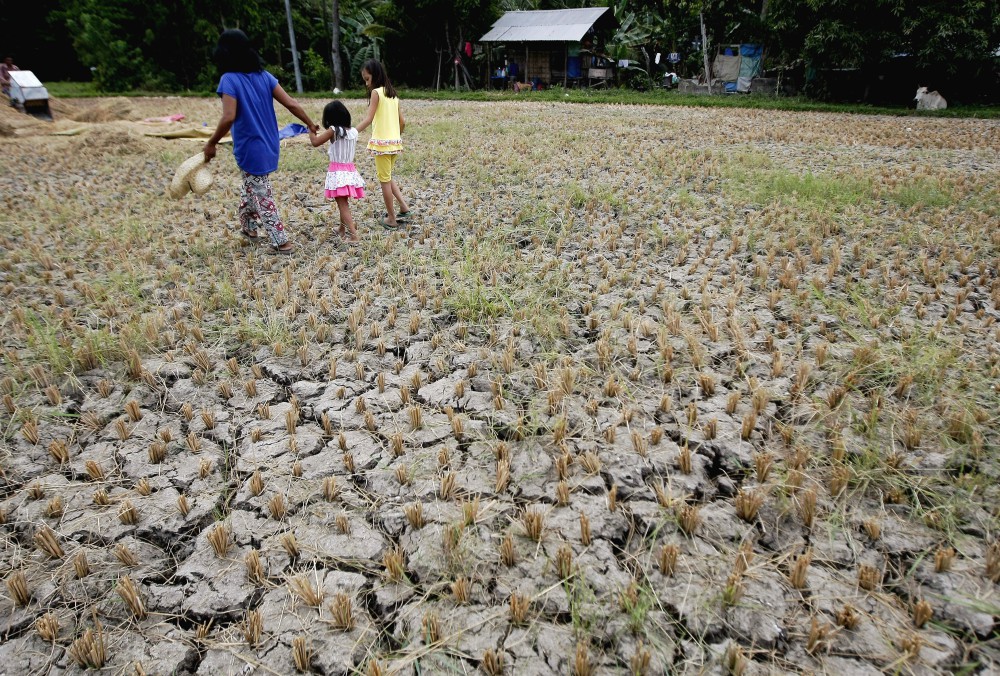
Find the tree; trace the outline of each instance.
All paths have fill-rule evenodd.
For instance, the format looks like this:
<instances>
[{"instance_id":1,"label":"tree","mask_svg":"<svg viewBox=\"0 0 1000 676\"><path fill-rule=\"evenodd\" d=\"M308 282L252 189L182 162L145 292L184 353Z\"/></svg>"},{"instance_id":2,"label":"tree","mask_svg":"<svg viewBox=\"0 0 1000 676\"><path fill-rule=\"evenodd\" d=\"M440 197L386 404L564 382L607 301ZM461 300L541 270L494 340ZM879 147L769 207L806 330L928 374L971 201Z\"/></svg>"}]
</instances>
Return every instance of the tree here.
<instances>
[{"instance_id":1,"label":"tree","mask_svg":"<svg viewBox=\"0 0 1000 676\"><path fill-rule=\"evenodd\" d=\"M864 82L864 99L872 86L885 86L884 72L898 73L897 77L926 77L943 82L946 78L958 91L983 92L996 77L993 53L1000 44L1000 8L997 3L980 0L793 0L770 0L767 18L781 53L787 61L801 60L818 72L812 94L819 96L829 95L819 74L825 69L855 69ZM907 88L916 87L917 81L906 83ZM908 63L908 68L896 67Z\"/></svg>"},{"instance_id":2,"label":"tree","mask_svg":"<svg viewBox=\"0 0 1000 676\"><path fill-rule=\"evenodd\" d=\"M667 24L659 30L660 39L669 44L671 50L689 54L684 64L690 71L705 72L704 57L710 57L715 45L733 42L762 44L769 41L770 35L767 27L761 17L766 1L759 11L746 3L729 0L663 0L662 11ZM705 53L694 53L692 43L700 44ZM705 36L702 38L702 22L704 22Z\"/></svg>"},{"instance_id":3,"label":"tree","mask_svg":"<svg viewBox=\"0 0 1000 676\"><path fill-rule=\"evenodd\" d=\"M289 0L285 17L272 0L215 0L207 7L199 0L42 0L35 11L21 18L7 45L22 67L32 67L42 78L85 75L93 67L93 77L101 90L212 88L218 76L209 57L223 28L239 27L249 35L271 71L282 80L290 79L296 55L289 59L290 38L285 23L290 14L299 53L309 56L307 78L313 87L327 80L318 74L329 67L335 85L343 90L364 58L383 58L395 81L430 84L437 69L438 54L456 56L463 40L476 40L504 10L556 8L597 4L592 0ZM1000 95L995 53L1000 44L1000 3L993 0L714 0L609 0L621 27L609 46L620 57L645 61L645 71L652 73L652 53L676 50L689 56L684 68L689 74L703 71L702 55L691 44L765 43L768 63L800 68L807 65L817 74L811 90L817 96L835 96L836 89L824 86L821 75L860 79L876 93L895 80L911 90L918 83L948 88L965 96ZM17 15L19 6L11 0L0 0L8 15ZM700 19L704 17L707 40L700 40Z\"/></svg>"},{"instance_id":4,"label":"tree","mask_svg":"<svg viewBox=\"0 0 1000 676\"><path fill-rule=\"evenodd\" d=\"M345 88L343 65L341 57L341 29L340 0L332 0L331 20L332 26L332 34L331 49L332 65L334 76L335 88L342 90Z\"/></svg>"},{"instance_id":5,"label":"tree","mask_svg":"<svg viewBox=\"0 0 1000 676\"><path fill-rule=\"evenodd\" d=\"M443 55L454 56L458 51L458 35L467 40L475 40L486 32L498 15L490 0L397 0L379 5L376 17L380 22L393 30L393 39L386 43L385 56L394 80L431 84L437 65L437 51L443 49ZM450 45L446 35L454 40Z\"/></svg>"},{"instance_id":6,"label":"tree","mask_svg":"<svg viewBox=\"0 0 1000 676\"><path fill-rule=\"evenodd\" d=\"M941 64L948 75L958 75L971 68L975 70L977 75L995 68L994 54L1000 46L1000 3L980 0L907 0L900 18L901 36L908 51L915 55L919 66L927 68Z\"/></svg>"},{"instance_id":7,"label":"tree","mask_svg":"<svg viewBox=\"0 0 1000 676\"><path fill-rule=\"evenodd\" d=\"M347 53L352 72L359 73L365 61L370 59L381 60L382 56L381 48L387 31L386 27L376 22L371 13L366 9L362 9L354 16L347 16L342 19L344 29L344 49Z\"/></svg>"},{"instance_id":8,"label":"tree","mask_svg":"<svg viewBox=\"0 0 1000 676\"><path fill-rule=\"evenodd\" d=\"M67 28L73 40L73 44L81 62L92 69L94 80L99 90L115 92L136 88L143 85L151 74L151 67L144 57L139 45L148 44L151 40L150 32L139 34L129 26L129 18L142 9L125 0L120 2L103 2L99 0L75 0L64 13Z\"/></svg>"},{"instance_id":9,"label":"tree","mask_svg":"<svg viewBox=\"0 0 1000 676\"><path fill-rule=\"evenodd\" d=\"M210 56L222 28L238 25L252 36L263 36L265 45L276 42L271 37L279 30L280 15L262 10L255 0L240 2L228 0L215 6L222 20L218 24L207 18L200 4L193 0L177 0L169 5L132 0L64 0L59 8L50 13L50 20L64 25L72 39L73 47L81 64L92 69L96 86L103 91L121 91L134 88L167 89L209 86L216 77Z\"/></svg>"},{"instance_id":10,"label":"tree","mask_svg":"<svg viewBox=\"0 0 1000 676\"><path fill-rule=\"evenodd\" d=\"M290 43L290 50L292 55L295 81L296 83L296 93L303 93L302 81L295 35L293 18L290 0L284 0L285 5Z\"/></svg>"}]
</instances>

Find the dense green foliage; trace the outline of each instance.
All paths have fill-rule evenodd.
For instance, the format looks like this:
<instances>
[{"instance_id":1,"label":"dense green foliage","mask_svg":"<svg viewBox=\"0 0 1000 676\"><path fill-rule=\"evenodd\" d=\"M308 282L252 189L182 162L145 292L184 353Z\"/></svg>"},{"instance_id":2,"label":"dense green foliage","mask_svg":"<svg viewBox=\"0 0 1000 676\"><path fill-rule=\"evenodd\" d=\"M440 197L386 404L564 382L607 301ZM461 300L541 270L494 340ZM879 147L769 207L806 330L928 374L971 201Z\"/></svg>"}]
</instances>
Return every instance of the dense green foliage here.
<instances>
[{"instance_id":1,"label":"dense green foliage","mask_svg":"<svg viewBox=\"0 0 1000 676\"><path fill-rule=\"evenodd\" d=\"M643 86L655 85L667 64L654 64L654 54L679 51L684 59L677 69L682 75L697 76L703 69L699 45L703 18L710 45L751 42L766 45L765 67L798 82L811 97L834 99L895 100L905 91L912 91L917 79L933 88L948 87L968 101L997 99L1000 93L996 52L1000 45L1000 4L993 0L757 0L753 4L731 0L611 0L618 28L602 39L602 50L613 59L627 58L637 64L621 76L621 83ZM283 3L276 0L171 0L151 3L138 0L41 0L20 29L8 32L7 48L21 66L35 70L43 80L86 79L88 71L100 91L212 89L218 75L210 59L215 40L224 27L240 27L251 36L269 68L284 82L291 82L292 59ZM339 22L333 18L333 0L291 0L304 86L308 90L329 90L333 85L331 44L335 23L339 23L340 49L345 86L358 86L359 65L367 58L383 58L395 80L415 86L432 86L441 62L444 84L453 83L452 57L466 41L475 42L503 12L512 9L542 9L589 4L567 0L339 0ZM486 54L463 60L475 87L485 82ZM14 8L11 0L0 0L0 8L9 18Z\"/></svg>"}]
</instances>

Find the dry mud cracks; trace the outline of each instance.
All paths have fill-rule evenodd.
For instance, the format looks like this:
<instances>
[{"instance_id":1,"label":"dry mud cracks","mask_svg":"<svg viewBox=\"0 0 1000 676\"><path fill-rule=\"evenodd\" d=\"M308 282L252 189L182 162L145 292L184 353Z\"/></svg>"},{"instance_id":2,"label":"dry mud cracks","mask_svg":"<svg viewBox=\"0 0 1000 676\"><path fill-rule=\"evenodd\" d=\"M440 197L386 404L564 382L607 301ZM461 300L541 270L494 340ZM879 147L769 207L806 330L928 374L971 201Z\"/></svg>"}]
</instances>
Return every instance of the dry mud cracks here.
<instances>
[{"instance_id":1,"label":"dry mud cracks","mask_svg":"<svg viewBox=\"0 0 1000 676\"><path fill-rule=\"evenodd\" d=\"M350 250L339 244L320 190L324 158L297 138L288 143L274 184L299 253L287 261L233 237L236 172L228 155L213 165L218 186L204 198L172 203L162 194L173 166L198 146L142 137L127 123L96 124L71 137L48 137L37 127L3 141L4 213L0 265L3 319L0 595L0 673L62 673L97 667L117 673L485 673L490 674L987 672L1000 667L997 637L998 327L998 127L997 122L664 108L406 101L408 147L398 175L418 217L401 233L378 232L373 195L355 209L364 243ZM209 101L136 100L136 116L181 112L211 122L218 111Z\"/></svg>"}]
</instances>

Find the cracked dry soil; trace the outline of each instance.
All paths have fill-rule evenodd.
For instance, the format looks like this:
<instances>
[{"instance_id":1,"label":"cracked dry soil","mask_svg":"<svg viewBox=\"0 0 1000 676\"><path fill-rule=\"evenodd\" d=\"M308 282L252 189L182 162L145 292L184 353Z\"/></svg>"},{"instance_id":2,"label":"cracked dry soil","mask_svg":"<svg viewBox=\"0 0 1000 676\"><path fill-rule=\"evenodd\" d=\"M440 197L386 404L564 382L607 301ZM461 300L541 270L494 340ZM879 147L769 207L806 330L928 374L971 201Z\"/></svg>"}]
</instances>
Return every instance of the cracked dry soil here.
<instances>
[{"instance_id":1,"label":"cracked dry soil","mask_svg":"<svg viewBox=\"0 0 1000 676\"><path fill-rule=\"evenodd\" d=\"M212 166L217 185L205 197L171 201L163 193L174 167L201 144L145 137L134 121L95 123L20 127L0 141L3 194L0 510L0 673L257 673L382 674L993 673L1000 668L997 513L1000 307L1000 127L996 121L530 102L438 103L403 99L409 123L398 179L418 216L402 233L381 232L371 160L358 153L370 194L353 208L364 243L350 250L338 244L331 209L320 196L326 157L300 138L285 142L274 187L298 254L279 260L235 237L236 168L225 151ZM214 100L136 99L132 118L183 111L195 125L218 117Z\"/></svg>"}]
</instances>

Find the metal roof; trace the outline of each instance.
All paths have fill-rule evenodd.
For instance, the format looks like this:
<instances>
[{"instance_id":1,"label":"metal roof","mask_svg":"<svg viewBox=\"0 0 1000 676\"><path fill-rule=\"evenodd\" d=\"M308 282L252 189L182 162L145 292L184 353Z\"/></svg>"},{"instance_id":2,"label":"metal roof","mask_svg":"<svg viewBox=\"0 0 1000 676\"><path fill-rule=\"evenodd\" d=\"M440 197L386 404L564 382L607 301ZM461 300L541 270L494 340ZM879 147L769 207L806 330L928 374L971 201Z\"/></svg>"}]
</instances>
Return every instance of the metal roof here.
<instances>
[{"instance_id":1,"label":"metal roof","mask_svg":"<svg viewBox=\"0 0 1000 676\"><path fill-rule=\"evenodd\" d=\"M605 7L555 10L515 11L506 12L480 40L480 42L497 42L580 41L588 31L609 8Z\"/></svg>"}]
</instances>

